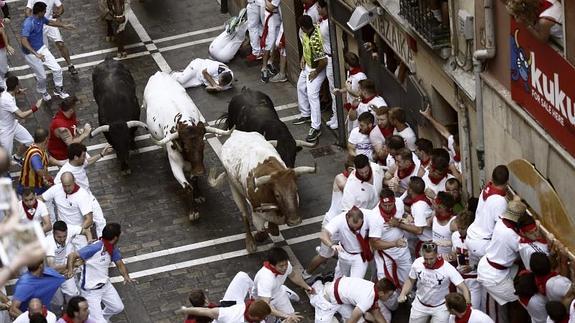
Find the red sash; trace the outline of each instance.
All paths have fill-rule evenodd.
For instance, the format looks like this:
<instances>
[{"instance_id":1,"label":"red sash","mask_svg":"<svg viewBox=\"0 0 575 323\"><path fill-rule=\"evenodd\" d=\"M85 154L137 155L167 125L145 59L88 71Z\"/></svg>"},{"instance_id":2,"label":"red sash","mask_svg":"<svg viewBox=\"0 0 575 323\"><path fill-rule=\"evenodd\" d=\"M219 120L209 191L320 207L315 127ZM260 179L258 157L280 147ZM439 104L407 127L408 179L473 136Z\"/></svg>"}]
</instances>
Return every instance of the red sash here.
<instances>
[{"instance_id":1,"label":"red sash","mask_svg":"<svg viewBox=\"0 0 575 323\"><path fill-rule=\"evenodd\" d=\"M507 267L506 267L500 264L490 261L489 258L486 257L487 262L494 268L500 270L505 270L509 268Z\"/></svg>"},{"instance_id":2,"label":"red sash","mask_svg":"<svg viewBox=\"0 0 575 323\"><path fill-rule=\"evenodd\" d=\"M334 296L338 304L343 304L343 303L339 295L339 290L338 292L339 286L339 284L342 277L340 277L336 279L334 285Z\"/></svg>"},{"instance_id":3,"label":"red sash","mask_svg":"<svg viewBox=\"0 0 575 323\"><path fill-rule=\"evenodd\" d=\"M398 276L398 270L397 272L398 267L397 263L393 258L383 251L379 250L378 252L380 256L383 260L383 266L385 277L391 281L395 284L396 288L399 288L401 285ZM385 261L386 263L386 257L390 259L392 264L392 269L391 274L388 270Z\"/></svg>"},{"instance_id":4,"label":"red sash","mask_svg":"<svg viewBox=\"0 0 575 323\"><path fill-rule=\"evenodd\" d=\"M369 231L366 232L366 236L364 237L360 234L361 227L359 231L354 231L348 226L350 230L355 236L361 248L361 257L364 262L373 260L373 254L370 247L369 242Z\"/></svg>"}]
</instances>

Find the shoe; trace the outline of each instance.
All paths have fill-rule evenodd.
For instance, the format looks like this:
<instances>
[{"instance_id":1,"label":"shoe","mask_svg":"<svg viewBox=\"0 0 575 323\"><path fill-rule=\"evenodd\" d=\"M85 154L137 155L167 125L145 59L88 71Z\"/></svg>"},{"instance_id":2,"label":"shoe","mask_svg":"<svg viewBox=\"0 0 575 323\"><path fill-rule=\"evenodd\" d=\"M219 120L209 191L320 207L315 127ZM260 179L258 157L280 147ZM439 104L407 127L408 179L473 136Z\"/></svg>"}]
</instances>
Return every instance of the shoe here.
<instances>
[{"instance_id":1,"label":"shoe","mask_svg":"<svg viewBox=\"0 0 575 323\"><path fill-rule=\"evenodd\" d=\"M298 125L306 123L311 123L311 117L304 117L302 116L297 119L293 121L293 125Z\"/></svg>"},{"instance_id":2,"label":"shoe","mask_svg":"<svg viewBox=\"0 0 575 323\"><path fill-rule=\"evenodd\" d=\"M247 57L246 55L246 60L249 62L254 62L258 60L261 60L263 57L260 55L255 55L252 53L250 53Z\"/></svg>"},{"instance_id":3,"label":"shoe","mask_svg":"<svg viewBox=\"0 0 575 323\"><path fill-rule=\"evenodd\" d=\"M68 67L68 71L71 73L69 74L76 75L78 74L78 72L75 67L74 65L69 65Z\"/></svg>"},{"instance_id":4,"label":"shoe","mask_svg":"<svg viewBox=\"0 0 575 323\"><path fill-rule=\"evenodd\" d=\"M12 159L18 164L21 166L23 165L23 158L15 154L13 156L12 154Z\"/></svg>"},{"instance_id":5,"label":"shoe","mask_svg":"<svg viewBox=\"0 0 575 323\"><path fill-rule=\"evenodd\" d=\"M270 82L275 83L287 82L287 78L285 74L279 73L278 73L270 79Z\"/></svg>"},{"instance_id":6,"label":"shoe","mask_svg":"<svg viewBox=\"0 0 575 323\"><path fill-rule=\"evenodd\" d=\"M275 68L273 64L267 64L267 66L266 67L271 74L274 75L278 74L278 70Z\"/></svg>"},{"instance_id":7,"label":"shoe","mask_svg":"<svg viewBox=\"0 0 575 323\"><path fill-rule=\"evenodd\" d=\"M42 98L44 102L47 102L51 100L52 99L51 95L47 92L43 92L45 93L42 93Z\"/></svg>"},{"instance_id":8,"label":"shoe","mask_svg":"<svg viewBox=\"0 0 575 323\"><path fill-rule=\"evenodd\" d=\"M336 130L338 127L338 123L336 122L331 124L328 126L328 127L333 130Z\"/></svg>"},{"instance_id":9,"label":"shoe","mask_svg":"<svg viewBox=\"0 0 575 323\"><path fill-rule=\"evenodd\" d=\"M56 87L54 91L54 95L55 95L61 98L61 99L65 99L70 96L69 95L68 93L64 92L62 87Z\"/></svg>"},{"instance_id":10,"label":"shoe","mask_svg":"<svg viewBox=\"0 0 575 323\"><path fill-rule=\"evenodd\" d=\"M307 273L308 272L304 269L301 274L303 279L305 280L311 278L312 276L311 274Z\"/></svg>"},{"instance_id":11,"label":"shoe","mask_svg":"<svg viewBox=\"0 0 575 323\"><path fill-rule=\"evenodd\" d=\"M268 69L267 68L262 70L261 71L261 81L264 83L268 83L268 82L270 78L270 73Z\"/></svg>"},{"instance_id":12,"label":"shoe","mask_svg":"<svg viewBox=\"0 0 575 323\"><path fill-rule=\"evenodd\" d=\"M294 291L288 288L287 286L283 285L282 284L282 289L287 293L290 300L291 301L296 303L300 301L300 298L298 294Z\"/></svg>"},{"instance_id":13,"label":"shoe","mask_svg":"<svg viewBox=\"0 0 575 323\"><path fill-rule=\"evenodd\" d=\"M321 247L320 246L316 246L315 249L317 255L321 254L320 253L320 249Z\"/></svg>"},{"instance_id":14,"label":"shoe","mask_svg":"<svg viewBox=\"0 0 575 323\"><path fill-rule=\"evenodd\" d=\"M310 128L309 133L308 131L308 136L306 137L306 141L312 143L318 140L319 136L321 135L321 131L318 129Z\"/></svg>"}]
</instances>

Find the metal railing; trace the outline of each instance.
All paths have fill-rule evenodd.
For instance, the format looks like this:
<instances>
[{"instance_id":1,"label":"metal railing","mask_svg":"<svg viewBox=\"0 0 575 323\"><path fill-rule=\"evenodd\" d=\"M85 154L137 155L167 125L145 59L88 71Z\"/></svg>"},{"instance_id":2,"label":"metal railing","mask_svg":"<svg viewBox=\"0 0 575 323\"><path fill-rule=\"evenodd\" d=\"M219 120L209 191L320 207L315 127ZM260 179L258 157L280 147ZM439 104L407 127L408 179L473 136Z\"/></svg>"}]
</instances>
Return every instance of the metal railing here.
<instances>
[{"instance_id":1,"label":"metal railing","mask_svg":"<svg viewBox=\"0 0 575 323\"><path fill-rule=\"evenodd\" d=\"M431 8L432 0L400 0L400 15L407 20L417 34L433 49L438 49L450 46L450 38L449 19L446 17L443 24L435 18Z\"/></svg>"}]
</instances>

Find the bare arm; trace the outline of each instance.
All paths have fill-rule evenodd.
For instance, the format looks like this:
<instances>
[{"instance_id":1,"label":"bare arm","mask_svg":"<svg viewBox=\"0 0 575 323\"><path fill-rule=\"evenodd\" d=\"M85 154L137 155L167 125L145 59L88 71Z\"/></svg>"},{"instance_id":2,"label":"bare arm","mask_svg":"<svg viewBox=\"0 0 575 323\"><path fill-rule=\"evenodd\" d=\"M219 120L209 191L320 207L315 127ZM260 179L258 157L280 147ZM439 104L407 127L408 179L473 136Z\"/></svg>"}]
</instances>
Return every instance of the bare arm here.
<instances>
[{"instance_id":1,"label":"bare arm","mask_svg":"<svg viewBox=\"0 0 575 323\"><path fill-rule=\"evenodd\" d=\"M424 111L419 111L443 137L447 140L451 134L446 127L442 124L435 120L431 114L431 107L429 104Z\"/></svg>"},{"instance_id":2,"label":"bare arm","mask_svg":"<svg viewBox=\"0 0 575 323\"><path fill-rule=\"evenodd\" d=\"M41 60L45 59L44 58L44 56L36 52L32 47L29 42L27 37L20 37L21 45L31 53Z\"/></svg>"},{"instance_id":3,"label":"bare arm","mask_svg":"<svg viewBox=\"0 0 575 323\"><path fill-rule=\"evenodd\" d=\"M319 237L322 243L329 247L333 246L333 243L331 239L331 235L330 232L324 229L322 229L322 230Z\"/></svg>"},{"instance_id":4,"label":"bare arm","mask_svg":"<svg viewBox=\"0 0 575 323\"><path fill-rule=\"evenodd\" d=\"M207 69L202 70L202 72L203 76L209 84L209 86L213 87L217 87L218 85L218 84L213 78L207 71Z\"/></svg>"},{"instance_id":5,"label":"bare arm","mask_svg":"<svg viewBox=\"0 0 575 323\"><path fill-rule=\"evenodd\" d=\"M288 277L292 282L303 289L307 292L312 292L312 287L311 287L306 283L301 274L301 272L293 270L289 276Z\"/></svg>"},{"instance_id":6,"label":"bare arm","mask_svg":"<svg viewBox=\"0 0 575 323\"><path fill-rule=\"evenodd\" d=\"M347 145L347 150L349 155L353 157L356 156L356 145L353 144L348 142Z\"/></svg>"},{"instance_id":7,"label":"bare arm","mask_svg":"<svg viewBox=\"0 0 575 323\"><path fill-rule=\"evenodd\" d=\"M47 24L47 25L60 28L71 30L75 28L75 26L71 24L67 24L57 20L50 20Z\"/></svg>"},{"instance_id":8,"label":"bare arm","mask_svg":"<svg viewBox=\"0 0 575 323\"><path fill-rule=\"evenodd\" d=\"M123 260L118 260L120 261L116 261L115 263L120 273L124 279L124 283L128 283L135 282L132 278L130 278L128 270Z\"/></svg>"},{"instance_id":9,"label":"bare arm","mask_svg":"<svg viewBox=\"0 0 575 323\"><path fill-rule=\"evenodd\" d=\"M12 302L11 306L8 312L11 317L15 319L16 318L22 314L22 313L19 308L20 304L21 306L21 301L13 299Z\"/></svg>"},{"instance_id":10,"label":"bare arm","mask_svg":"<svg viewBox=\"0 0 575 323\"><path fill-rule=\"evenodd\" d=\"M409 278L405 281L399 296L397 300L401 303L405 302L406 298L406 297L411 291L415 283L415 280L410 277L407 277Z\"/></svg>"},{"instance_id":11,"label":"bare arm","mask_svg":"<svg viewBox=\"0 0 575 323\"><path fill-rule=\"evenodd\" d=\"M112 149L111 145L107 144L104 148L100 153L94 156L92 156L87 160L87 164L88 166L93 164L98 160L102 158Z\"/></svg>"},{"instance_id":12,"label":"bare arm","mask_svg":"<svg viewBox=\"0 0 575 323\"><path fill-rule=\"evenodd\" d=\"M385 241L379 238L370 238L369 242L372 249L377 250L384 250L396 247L400 247L400 243L401 239L400 240L390 241Z\"/></svg>"},{"instance_id":13,"label":"bare arm","mask_svg":"<svg viewBox=\"0 0 575 323\"><path fill-rule=\"evenodd\" d=\"M470 292L468 288L464 282L463 282L455 287L459 288L458 289L463 295L465 299L467 304L471 304L471 299Z\"/></svg>"},{"instance_id":14,"label":"bare arm","mask_svg":"<svg viewBox=\"0 0 575 323\"><path fill-rule=\"evenodd\" d=\"M32 15L32 9L27 7L25 9L25 17L28 17Z\"/></svg>"},{"instance_id":15,"label":"bare arm","mask_svg":"<svg viewBox=\"0 0 575 323\"><path fill-rule=\"evenodd\" d=\"M54 7L52 16L55 20L56 19L63 15L64 11L64 6L62 3L62 5Z\"/></svg>"},{"instance_id":16,"label":"bare arm","mask_svg":"<svg viewBox=\"0 0 575 323\"><path fill-rule=\"evenodd\" d=\"M187 307L189 308L182 308L176 311L176 314L182 314L198 316L203 317L207 317L213 319L217 319L219 315L219 309L217 308L192 307L191 307Z\"/></svg>"},{"instance_id":17,"label":"bare arm","mask_svg":"<svg viewBox=\"0 0 575 323\"><path fill-rule=\"evenodd\" d=\"M425 228L426 227L422 227L416 226L412 224L403 223L399 223L398 227L403 230L414 234L417 235L421 235L423 232Z\"/></svg>"},{"instance_id":18,"label":"bare arm","mask_svg":"<svg viewBox=\"0 0 575 323\"><path fill-rule=\"evenodd\" d=\"M46 233L52 230L52 224L49 215L46 215L42 217L42 226L44 233Z\"/></svg>"},{"instance_id":19,"label":"bare arm","mask_svg":"<svg viewBox=\"0 0 575 323\"><path fill-rule=\"evenodd\" d=\"M5 32L4 28L0 28L0 35L2 38L6 46L6 50L9 55L11 55L14 53L14 49L11 47L6 33Z\"/></svg>"},{"instance_id":20,"label":"bare arm","mask_svg":"<svg viewBox=\"0 0 575 323\"><path fill-rule=\"evenodd\" d=\"M82 224L82 228L88 230L92 226L93 222L93 216L92 212L87 213L89 214L84 215L84 220Z\"/></svg>"},{"instance_id":21,"label":"bare arm","mask_svg":"<svg viewBox=\"0 0 575 323\"><path fill-rule=\"evenodd\" d=\"M387 323L387 322L382 314L378 308L376 308L369 311L369 312L375 321L377 323Z\"/></svg>"},{"instance_id":22,"label":"bare arm","mask_svg":"<svg viewBox=\"0 0 575 323\"><path fill-rule=\"evenodd\" d=\"M69 129L65 128L57 128L55 133L58 138L59 138L68 146L73 143L80 143L89 136L90 132L91 131L85 131L80 135L74 138L71 133Z\"/></svg>"}]
</instances>

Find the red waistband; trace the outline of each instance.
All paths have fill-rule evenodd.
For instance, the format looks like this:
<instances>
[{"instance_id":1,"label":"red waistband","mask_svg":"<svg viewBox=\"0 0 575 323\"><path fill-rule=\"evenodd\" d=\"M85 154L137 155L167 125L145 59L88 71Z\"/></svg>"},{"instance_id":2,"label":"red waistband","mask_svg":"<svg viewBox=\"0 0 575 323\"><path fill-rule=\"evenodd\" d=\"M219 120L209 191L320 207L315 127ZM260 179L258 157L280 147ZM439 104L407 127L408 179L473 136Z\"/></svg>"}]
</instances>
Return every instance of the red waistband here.
<instances>
[{"instance_id":1,"label":"red waistband","mask_svg":"<svg viewBox=\"0 0 575 323\"><path fill-rule=\"evenodd\" d=\"M491 261L486 257L487 262L494 268L500 270L505 270L509 268L502 265Z\"/></svg>"}]
</instances>

